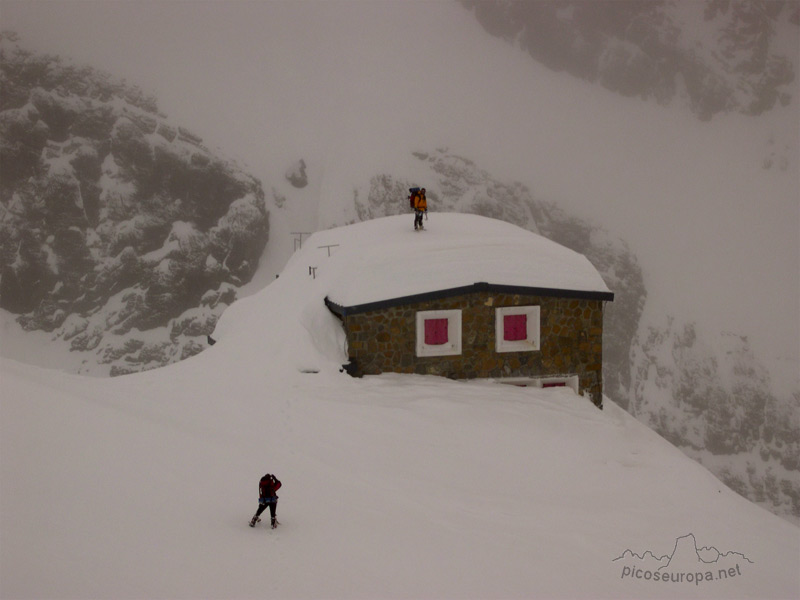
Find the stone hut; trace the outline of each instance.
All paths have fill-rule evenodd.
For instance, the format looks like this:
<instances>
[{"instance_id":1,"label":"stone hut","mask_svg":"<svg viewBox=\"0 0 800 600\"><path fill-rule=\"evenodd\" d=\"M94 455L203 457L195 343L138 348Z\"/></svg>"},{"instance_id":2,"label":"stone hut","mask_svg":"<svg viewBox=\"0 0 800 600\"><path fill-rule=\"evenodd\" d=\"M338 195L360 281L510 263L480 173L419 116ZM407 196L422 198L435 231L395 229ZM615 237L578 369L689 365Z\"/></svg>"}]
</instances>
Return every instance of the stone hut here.
<instances>
[{"instance_id":1,"label":"stone hut","mask_svg":"<svg viewBox=\"0 0 800 600\"><path fill-rule=\"evenodd\" d=\"M463 214L437 214L425 232L414 232L406 217L389 217L325 232L339 240L338 252L333 255L325 304L342 322L346 338L349 374L360 376L390 372L438 375L455 379L490 379L505 383L543 387L568 386L602 408L602 343L604 303L614 299L599 274L585 257L536 234L501 221ZM349 230L346 235L334 235Z\"/></svg>"}]
</instances>

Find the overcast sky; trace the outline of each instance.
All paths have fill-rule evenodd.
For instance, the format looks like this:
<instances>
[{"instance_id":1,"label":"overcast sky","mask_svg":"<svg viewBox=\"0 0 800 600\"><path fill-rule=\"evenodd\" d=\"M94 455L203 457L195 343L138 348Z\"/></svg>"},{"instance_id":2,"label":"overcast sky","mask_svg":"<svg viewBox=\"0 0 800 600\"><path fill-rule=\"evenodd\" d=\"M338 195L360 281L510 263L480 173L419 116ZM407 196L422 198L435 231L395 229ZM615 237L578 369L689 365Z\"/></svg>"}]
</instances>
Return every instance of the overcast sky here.
<instances>
[{"instance_id":1,"label":"overcast sky","mask_svg":"<svg viewBox=\"0 0 800 600\"><path fill-rule=\"evenodd\" d=\"M417 87L416 95L432 95L448 84L449 52L455 57L462 49L458 37L467 22L470 35L481 31L468 12L446 0L280 1L73 1L1 0L3 28L18 31L25 46L72 57L76 62L95 65L157 94L160 107L174 119L189 126L202 127L204 137L245 140L257 129L263 144L264 136L278 135L282 144L306 146L325 131L329 106L353 106L352 114L335 114L336 120L351 119L356 124L365 110L381 110L377 105L387 93L384 69L392 69L396 97L411 96L416 76L422 78L426 88ZM437 86L415 68L415 63L434 61L442 65ZM439 45L434 56L429 49L433 37L442 37L442 25L454 18L460 22L450 29L447 43ZM401 64L396 60L398 49L416 46L428 52L406 53ZM273 116L280 115L284 123L275 123ZM237 148L245 154L257 148ZM416 113L424 120L423 110Z\"/></svg>"}]
</instances>

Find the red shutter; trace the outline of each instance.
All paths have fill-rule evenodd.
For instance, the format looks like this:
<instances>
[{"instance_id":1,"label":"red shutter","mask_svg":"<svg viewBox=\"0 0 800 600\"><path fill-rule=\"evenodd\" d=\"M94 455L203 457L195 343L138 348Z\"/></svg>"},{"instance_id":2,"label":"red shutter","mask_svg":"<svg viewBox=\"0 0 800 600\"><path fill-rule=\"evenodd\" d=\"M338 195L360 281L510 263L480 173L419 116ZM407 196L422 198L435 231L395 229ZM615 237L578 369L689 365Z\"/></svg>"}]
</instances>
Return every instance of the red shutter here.
<instances>
[{"instance_id":1,"label":"red shutter","mask_svg":"<svg viewBox=\"0 0 800 600\"><path fill-rule=\"evenodd\" d=\"M425 319L425 345L442 345L448 342L448 318L437 318L435 319Z\"/></svg>"},{"instance_id":2,"label":"red shutter","mask_svg":"<svg viewBox=\"0 0 800 600\"><path fill-rule=\"evenodd\" d=\"M504 315L503 330L504 335L503 339L506 341L512 341L527 340L527 314L517 314L515 315Z\"/></svg>"}]
</instances>

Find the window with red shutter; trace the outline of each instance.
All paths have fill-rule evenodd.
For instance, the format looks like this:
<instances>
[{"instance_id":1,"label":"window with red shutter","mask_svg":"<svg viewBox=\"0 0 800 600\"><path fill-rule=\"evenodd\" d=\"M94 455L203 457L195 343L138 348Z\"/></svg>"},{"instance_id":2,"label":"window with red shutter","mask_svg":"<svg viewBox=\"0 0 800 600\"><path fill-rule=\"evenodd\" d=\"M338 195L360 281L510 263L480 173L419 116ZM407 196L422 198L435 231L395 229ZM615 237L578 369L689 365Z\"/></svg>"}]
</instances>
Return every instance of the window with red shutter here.
<instances>
[{"instance_id":1,"label":"window with red shutter","mask_svg":"<svg viewBox=\"0 0 800 600\"><path fill-rule=\"evenodd\" d=\"M528 336L527 331L527 314L511 314L503 316L503 339L506 341L512 341L527 340Z\"/></svg>"},{"instance_id":2,"label":"window with red shutter","mask_svg":"<svg viewBox=\"0 0 800 600\"><path fill-rule=\"evenodd\" d=\"M461 354L461 309L447 309L445 310L417 311L415 318L416 343L415 344L416 356L425 357L456 355Z\"/></svg>"},{"instance_id":3,"label":"window with red shutter","mask_svg":"<svg viewBox=\"0 0 800 600\"><path fill-rule=\"evenodd\" d=\"M540 350L540 319L541 311L539 305L528 305L526 306L515 306L497 307L495 315L495 351L500 352L528 352Z\"/></svg>"},{"instance_id":4,"label":"window with red shutter","mask_svg":"<svg viewBox=\"0 0 800 600\"><path fill-rule=\"evenodd\" d=\"M448 342L448 318L435 318L433 319L425 319L424 332L424 340L426 345L442 345Z\"/></svg>"}]
</instances>

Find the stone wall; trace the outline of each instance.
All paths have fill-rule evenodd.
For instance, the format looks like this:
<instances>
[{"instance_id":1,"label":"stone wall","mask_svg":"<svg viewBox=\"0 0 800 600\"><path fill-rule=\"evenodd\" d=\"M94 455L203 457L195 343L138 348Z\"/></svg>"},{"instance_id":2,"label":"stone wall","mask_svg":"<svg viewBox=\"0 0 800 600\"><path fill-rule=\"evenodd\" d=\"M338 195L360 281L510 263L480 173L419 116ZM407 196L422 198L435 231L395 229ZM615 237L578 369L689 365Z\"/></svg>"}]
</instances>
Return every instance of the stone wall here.
<instances>
[{"instance_id":1,"label":"stone wall","mask_svg":"<svg viewBox=\"0 0 800 600\"><path fill-rule=\"evenodd\" d=\"M478 292L460 296L427 301L344 316L343 320L346 333L352 374L357 376L387 372L430 374L457 379L579 375L581 393L589 397L598 407L602 407L602 347L603 301L593 300L505 294L492 292ZM416 357L416 313L420 311L462 309L462 352L459 356ZM540 351L495 353L495 309L500 306L540 306Z\"/></svg>"}]
</instances>

